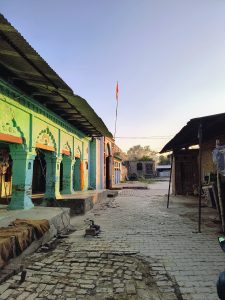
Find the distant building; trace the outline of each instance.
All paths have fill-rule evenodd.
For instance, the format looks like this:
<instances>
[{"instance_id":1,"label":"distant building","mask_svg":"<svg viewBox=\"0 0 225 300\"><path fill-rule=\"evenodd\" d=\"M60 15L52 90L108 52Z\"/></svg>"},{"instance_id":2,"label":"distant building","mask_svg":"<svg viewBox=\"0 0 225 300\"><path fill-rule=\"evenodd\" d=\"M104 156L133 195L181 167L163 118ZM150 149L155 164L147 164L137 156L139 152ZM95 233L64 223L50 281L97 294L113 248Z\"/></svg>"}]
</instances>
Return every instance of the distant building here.
<instances>
[{"instance_id":1,"label":"distant building","mask_svg":"<svg viewBox=\"0 0 225 300\"><path fill-rule=\"evenodd\" d=\"M113 183L116 184L121 183L119 182L124 181L127 179L127 175L128 173L126 164L124 162L126 161L127 157L127 155L115 144L114 143L113 150L114 169L113 172Z\"/></svg>"},{"instance_id":2,"label":"distant building","mask_svg":"<svg viewBox=\"0 0 225 300\"><path fill-rule=\"evenodd\" d=\"M12 25L0 13L0 35L1 39L0 48L0 109L1 113L0 124L0 202L10 202L7 208L12 210L23 209L29 209L35 206L32 200L33 196L41 194L43 199L61 199L62 195L72 194L76 191L85 191L89 189L104 189L107 183L110 188L110 174L112 158L111 147L104 141L112 139L112 135L108 130L106 126L85 99L74 94L72 90L30 45ZM108 150L104 158L104 147L105 143ZM106 173L104 167L106 159Z\"/></svg>"},{"instance_id":3,"label":"distant building","mask_svg":"<svg viewBox=\"0 0 225 300\"><path fill-rule=\"evenodd\" d=\"M157 165L156 168L156 172L157 176L162 177L168 177L170 176L171 166L172 165Z\"/></svg>"},{"instance_id":4,"label":"distant building","mask_svg":"<svg viewBox=\"0 0 225 300\"><path fill-rule=\"evenodd\" d=\"M144 160L142 161L138 160L135 160L131 161L126 161L126 163L128 170L128 178L131 179L136 179L139 177L143 177L147 179L155 176L155 162L150 160Z\"/></svg>"}]
</instances>

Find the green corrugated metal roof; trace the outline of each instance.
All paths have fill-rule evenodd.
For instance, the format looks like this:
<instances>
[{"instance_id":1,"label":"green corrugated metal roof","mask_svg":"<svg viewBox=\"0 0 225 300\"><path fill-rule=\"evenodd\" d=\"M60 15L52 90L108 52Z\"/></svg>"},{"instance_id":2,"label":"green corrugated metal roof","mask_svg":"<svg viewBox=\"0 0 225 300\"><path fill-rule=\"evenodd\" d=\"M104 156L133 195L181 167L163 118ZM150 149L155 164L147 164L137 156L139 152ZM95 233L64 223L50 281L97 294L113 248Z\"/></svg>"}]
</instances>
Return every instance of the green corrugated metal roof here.
<instances>
[{"instance_id":1,"label":"green corrugated metal roof","mask_svg":"<svg viewBox=\"0 0 225 300\"><path fill-rule=\"evenodd\" d=\"M100 117L95 112L85 99L74 94L72 90L47 63L29 44L17 30L0 14L0 76L6 81L37 101L43 104L49 109L53 111L64 119L89 136L100 136L100 135L112 137L112 135Z\"/></svg>"}]
</instances>

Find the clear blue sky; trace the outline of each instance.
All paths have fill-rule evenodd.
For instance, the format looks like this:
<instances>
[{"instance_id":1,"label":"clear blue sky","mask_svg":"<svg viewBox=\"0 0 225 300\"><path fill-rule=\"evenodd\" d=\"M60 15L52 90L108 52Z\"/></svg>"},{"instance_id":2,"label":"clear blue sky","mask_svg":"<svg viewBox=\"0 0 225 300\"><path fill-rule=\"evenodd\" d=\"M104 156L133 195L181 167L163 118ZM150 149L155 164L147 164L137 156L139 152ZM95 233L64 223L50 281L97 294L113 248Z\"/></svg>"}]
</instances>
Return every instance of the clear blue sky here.
<instances>
[{"instance_id":1,"label":"clear blue sky","mask_svg":"<svg viewBox=\"0 0 225 300\"><path fill-rule=\"evenodd\" d=\"M180 130L190 118L217 113L225 112L225 1L219 0L96 0L0 0L0 10L59 75L68 83L75 93L85 98L103 120L113 134L116 109L115 90L116 81L119 80L119 103L117 136L172 136ZM154 149L158 150L171 138L152 140L136 140L116 139L117 144L125 151L134 144L149 145Z\"/></svg>"}]
</instances>

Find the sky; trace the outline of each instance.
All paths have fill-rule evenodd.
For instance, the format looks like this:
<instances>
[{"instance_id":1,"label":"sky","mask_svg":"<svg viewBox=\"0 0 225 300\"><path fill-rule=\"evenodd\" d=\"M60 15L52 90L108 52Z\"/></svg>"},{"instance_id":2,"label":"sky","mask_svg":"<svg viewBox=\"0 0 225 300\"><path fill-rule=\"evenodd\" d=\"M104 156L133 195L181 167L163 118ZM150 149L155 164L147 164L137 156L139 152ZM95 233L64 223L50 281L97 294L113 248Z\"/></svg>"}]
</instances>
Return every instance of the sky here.
<instances>
[{"instance_id":1,"label":"sky","mask_svg":"<svg viewBox=\"0 0 225 300\"><path fill-rule=\"evenodd\" d=\"M119 86L118 115L117 123L116 143L122 150L126 151L134 145L148 145L154 150L159 151L191 118L225 112L225 0L85 0L0 0L0 11L72 89L75 93L86 99L102 119L108 128L114 135L116 103L115 92L117 79ZM123 137L133 137L128 139Z\"/></svg>"}]
</instances>

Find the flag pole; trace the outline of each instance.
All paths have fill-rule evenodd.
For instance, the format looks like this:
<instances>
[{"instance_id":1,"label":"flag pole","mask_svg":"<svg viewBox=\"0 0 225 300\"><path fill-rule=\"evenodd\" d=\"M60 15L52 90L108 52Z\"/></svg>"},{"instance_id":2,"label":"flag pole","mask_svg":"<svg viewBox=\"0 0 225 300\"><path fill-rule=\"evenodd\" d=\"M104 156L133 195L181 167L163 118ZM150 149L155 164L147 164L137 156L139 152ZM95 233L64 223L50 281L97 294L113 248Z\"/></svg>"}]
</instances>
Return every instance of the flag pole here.
<instances>
[{"instance_id":1,"label":"flag pole","mask_svg":"<svg viewBox=\"0 0 225 300\"><path fill-rule=\"evenodd\" d=\"M117 80L116 89L116 100L117 102L116 107L116 111L115 124L114 139L115 141L116 133L117 125L117 121L118 107L118 96L119 90L118 86L118 82Z\"/></svg>"},{"instance_id":2,"label":"flag pole","mask_svg":"<svg viewBox=\"0 0 225 300\"><path fill-rule=\"evenodd\" d=\"M114 141L115 139L117 126L117 120L118 106L118 99L117 101L116 108L116 113L115 122L115 126L114 137Z\"/></svg>"}]
</instances>

